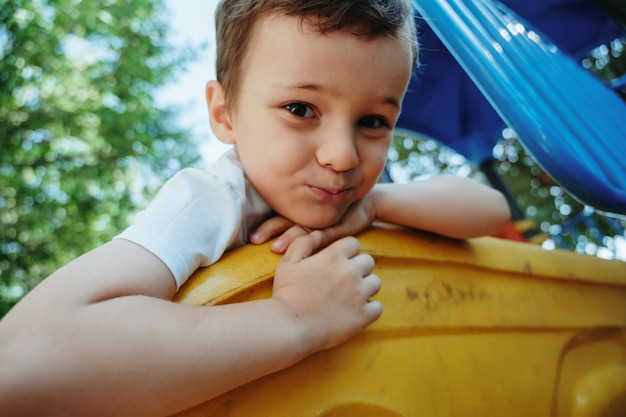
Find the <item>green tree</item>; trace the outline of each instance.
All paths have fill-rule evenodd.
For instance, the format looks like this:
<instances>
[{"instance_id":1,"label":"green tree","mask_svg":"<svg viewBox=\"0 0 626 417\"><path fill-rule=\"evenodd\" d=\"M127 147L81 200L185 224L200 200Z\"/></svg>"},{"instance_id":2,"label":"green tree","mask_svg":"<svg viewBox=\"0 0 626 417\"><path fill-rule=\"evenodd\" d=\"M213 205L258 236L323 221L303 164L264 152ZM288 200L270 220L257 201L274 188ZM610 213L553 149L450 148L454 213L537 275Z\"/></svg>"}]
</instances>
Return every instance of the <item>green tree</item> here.
<instances>
[{"instance_id":1,"label":"green tree","mask_svg":"<svg viewBox=\"0 0 626 417\"><path fill-rule=\"evenodd\" d=\"M156 89L172 78L175 69L194 56L189 48L178 52L167 44L167 15L161 0L82 2L78 0L0 0L0 318L24 294L61 265L90 249L110 239L127 225L130 217L167 177L182 166L194 163L199 157L190 134L175 126L175 109L156 107L153 95Z\"/></svg>"}]
</instances>

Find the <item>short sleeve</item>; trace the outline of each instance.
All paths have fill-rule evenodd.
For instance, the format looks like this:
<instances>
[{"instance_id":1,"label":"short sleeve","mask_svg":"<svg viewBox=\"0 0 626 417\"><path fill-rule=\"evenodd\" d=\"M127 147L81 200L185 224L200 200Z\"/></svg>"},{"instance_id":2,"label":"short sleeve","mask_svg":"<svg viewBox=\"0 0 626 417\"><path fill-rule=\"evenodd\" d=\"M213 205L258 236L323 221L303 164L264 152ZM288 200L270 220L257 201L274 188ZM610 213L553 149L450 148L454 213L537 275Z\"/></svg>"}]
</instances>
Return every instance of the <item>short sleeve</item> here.
<instances>
[{"instance_id":1,"label":"short sleeve","mask_svg":"<svg viewBox=\"0 0 626 417\"><path fill-rule=\"evenodd\" d=\"M244 214L246 193L243 175L238 165L228 158L223 157L208 170L186 168L178 173L164 185L147 208L137 214L135 222L117 237L137 243L154 254L165 263L173 275L179 288L198 267L207 266L217 261L227 249L243 242L236 242L241 236L240 230Z\"/></svg>"}]
</instances>

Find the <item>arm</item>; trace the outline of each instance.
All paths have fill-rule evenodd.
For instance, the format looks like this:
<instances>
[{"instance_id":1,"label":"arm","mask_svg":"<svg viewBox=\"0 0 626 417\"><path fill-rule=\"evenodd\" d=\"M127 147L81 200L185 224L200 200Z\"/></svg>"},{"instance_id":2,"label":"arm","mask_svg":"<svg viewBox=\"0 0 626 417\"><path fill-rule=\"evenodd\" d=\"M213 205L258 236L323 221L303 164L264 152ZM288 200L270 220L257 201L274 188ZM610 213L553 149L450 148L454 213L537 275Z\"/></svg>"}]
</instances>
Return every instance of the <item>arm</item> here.
<instances>
[{"instance_id":1,"label":"arm","mask_svg":"<svg viewBox=\"0 0 626 417\"><path fill-rule=\"evenodd\" d=\"M432 232L453 238L462 239L492 234L500 230L510 219L510 210L504 197L500 192L470 179L456 176L444 175L425 180L402 184L377 184L369 195L373 200L376 219Z\"/></svg>"},{"instance_id":2,"label":"arm","mask_svg":"<svg viewBox=\"0 0 626 417\"><path fill-rule=\"evenodd\" d=\"M510 219L510 211L505 198L499 191L467 178L447 175L403 184L376 184L370 193L351 207L339 223L322 231L325 244L345 236L357 234L368 227L377 220L428 231L457 239L463 239L492 234L500 230ZM271 249L277 253L283 253L294 239L309 232L279 215L264 222L250 237L252 243L263 243L279 233L284 233L272 243Z\"/></svg>"},{"instance_id":3,"label":"arm","mask_svg":"<svg viewBox=\"0 0 626 417\"><path fill-rule=\"evenodd\" d=\"M169 302L174 292L174 282L168 269L150 252L128 241L115 240L79 258L53 274L23 299L0 323L0 408L4 417L30 415L61 415L72 409L72 415L96 416L100 415L135 416L168 415L207 400L241 384L288 366L314 352L340 343L372 322L380 315L381 305L367 300L379 289L379 279L370 274L374 264L370 256L357 254L359 247L357 240L343 239L310 257L321 241L318 233L295 240L277 268L272 299L212 307L190 307Z\"/></svg>"}]
</instances>

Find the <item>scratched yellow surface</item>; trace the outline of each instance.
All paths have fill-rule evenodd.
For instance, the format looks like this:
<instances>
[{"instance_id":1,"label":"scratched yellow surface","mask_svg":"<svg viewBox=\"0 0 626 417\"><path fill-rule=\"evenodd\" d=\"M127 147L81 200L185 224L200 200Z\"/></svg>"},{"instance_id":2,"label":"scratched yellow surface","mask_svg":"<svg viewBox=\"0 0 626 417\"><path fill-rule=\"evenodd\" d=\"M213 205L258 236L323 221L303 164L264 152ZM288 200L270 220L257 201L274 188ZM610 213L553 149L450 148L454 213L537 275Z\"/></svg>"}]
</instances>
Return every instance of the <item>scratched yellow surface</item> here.
<instances>
[{"instance_id":1,"label":"scratched yellow surface","mask_svg":"<svg viewBox=\"0 0 626 417\"><path fill-rule=\"evenodd\" d=\"M292 367L243 386L178 416L271 417L395 417L421 416L626 417L626 263L560 251L546 251L537 246L491 238L457 241L386 225L378 225L358 236L363 250L376 258L376 272L384 284L377 298L384 304L384 315L364 332L337 348L315 354ZM175 301L196 305L240 302L270 296L273 273L280 257L271 253L267 245L244 247L230 253L213 266L199 270L179 292Z\"/></svg>"}]
</instances>

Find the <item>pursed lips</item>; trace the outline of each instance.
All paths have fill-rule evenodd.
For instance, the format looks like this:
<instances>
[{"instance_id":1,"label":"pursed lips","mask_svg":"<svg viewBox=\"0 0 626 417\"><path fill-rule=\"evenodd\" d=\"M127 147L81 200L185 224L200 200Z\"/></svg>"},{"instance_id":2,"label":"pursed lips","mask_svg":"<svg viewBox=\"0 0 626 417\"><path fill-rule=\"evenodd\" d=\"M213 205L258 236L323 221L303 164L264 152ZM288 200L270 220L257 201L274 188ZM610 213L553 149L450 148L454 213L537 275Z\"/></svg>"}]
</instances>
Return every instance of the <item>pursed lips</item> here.
<instances>
[{"instance_id":1,"label":"pursed lips","mask_svg":"<svg viewBox=\"0 0 626 417\"><path fill-rule=\"evenodd\" d=\"M344 201L350 196L353 189L351 188L337 189L333 189L320 187L309 185L309 187L313 193L319 200L327 202L339 203Z\"/></svg>"}]
</instances>

